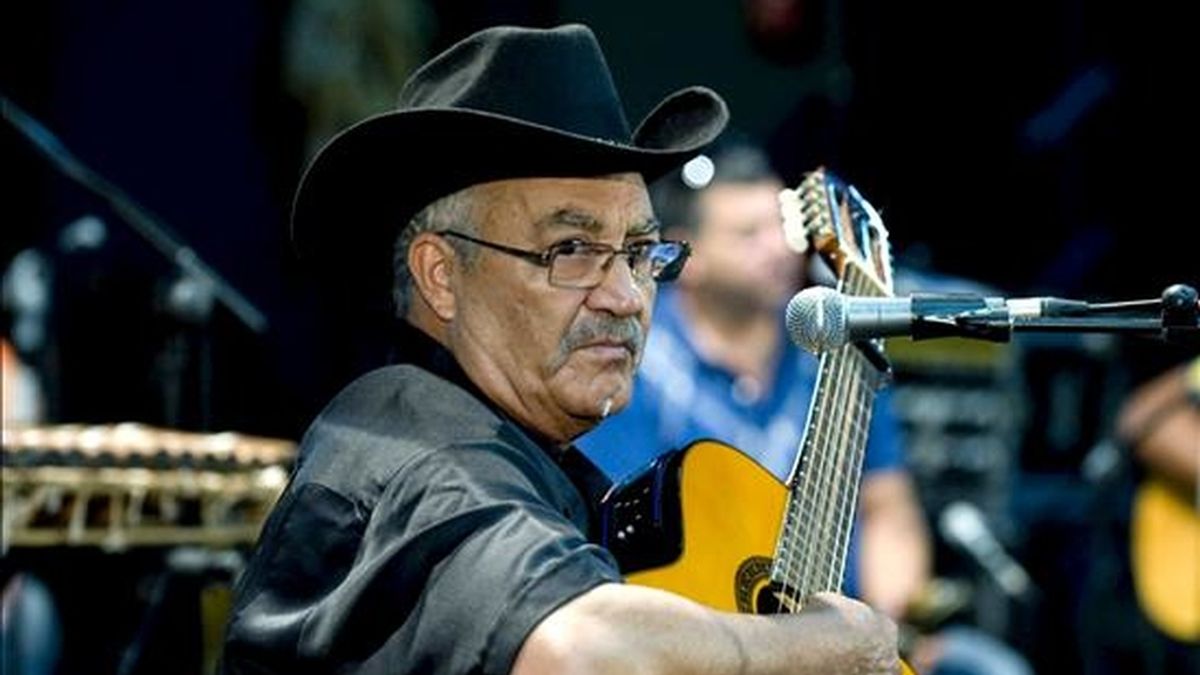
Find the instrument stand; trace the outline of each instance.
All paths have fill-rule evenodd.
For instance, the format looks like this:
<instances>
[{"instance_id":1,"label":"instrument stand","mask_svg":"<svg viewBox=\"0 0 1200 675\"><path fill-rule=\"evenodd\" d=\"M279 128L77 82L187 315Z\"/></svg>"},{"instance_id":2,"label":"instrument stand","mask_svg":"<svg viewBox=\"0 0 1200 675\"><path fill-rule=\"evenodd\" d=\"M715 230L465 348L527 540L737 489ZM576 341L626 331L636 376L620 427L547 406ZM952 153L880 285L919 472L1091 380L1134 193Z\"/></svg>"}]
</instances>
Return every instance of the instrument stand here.
<instances>
[{"instance_id":1,"label":"instrument stand","mask_svg":"<svg viewBox=\"0 0 1200 675\"><path fill-rule=\"evenodd\" d=\"M213 422L212 400L213 358L213 318L215 298L211 288L204 281L185 274L173 279L161 294L160 302L163 312L170 320L170 332L156 362L162 389L163 420L169 426L180 428L194 427L208 430Z\"/></svg>"},{"instance_id":2,"label":"instrument stand","mask_svg":"<svg viewBox=\"0 0 1200 675\"><path fill-rule=\"evenodd\" d=\"M184 276L205 285L213 298L228 307L233 314L255 333L264 333L267 327L267 318L251 302L201 258L194 249L184 243L162 222L122 190L91 169L69 152L57 137L6 97L0 95L0 108L4 116L60 172L107 201L115 213L119 215L153 248L178 267Z\"/></svg>"},{"instance_id":3,"label":"instrument stand","mask_svg":"<svg viewBox=\"0 0 1200 675\"><path fill-rule=\"evenodd\" d=\"M154 421L174 426L208 428L213 422L212 402L214 307L220 303L254 334L264 334L267 328L266 316L203 259L163 222L121 189L75 157L52 132L6 97L0 94L0 112L54 168L103 200L139 237L164 258L178 271L178 275L159 296L158 307L170 320L165 346L158 353L152 368L160 373L162 410L145 411L151 414L161 412L162 418Z\"/></svg>"}]
</instances>

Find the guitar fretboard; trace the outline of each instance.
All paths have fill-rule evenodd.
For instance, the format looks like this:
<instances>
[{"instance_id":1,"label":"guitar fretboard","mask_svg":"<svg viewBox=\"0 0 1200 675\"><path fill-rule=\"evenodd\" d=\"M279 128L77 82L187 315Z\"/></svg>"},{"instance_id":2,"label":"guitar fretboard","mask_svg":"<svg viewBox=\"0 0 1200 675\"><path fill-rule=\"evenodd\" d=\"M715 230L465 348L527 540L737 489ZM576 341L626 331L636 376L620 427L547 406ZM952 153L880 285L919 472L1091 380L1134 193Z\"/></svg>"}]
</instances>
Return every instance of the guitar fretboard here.
<instances>
[{"instance_id":1,"label":"guitar fretboard","mask_svg":"<svg viewBox=\"0 0 1200 675\"><path fill-rule=\"evenodd\" d=\"M796 466L789 481L789 496L772 570L772 580L782 587L781 608L791 611L798 610L811 595L820 591L840 591L853 524L865 447L875 393L882 383L882 376L857 347L850 345L821 355L817 381ZM846 267L838 290L852 295L885 295L870 277L853 263Z\"/></svg>"}]
</instances>

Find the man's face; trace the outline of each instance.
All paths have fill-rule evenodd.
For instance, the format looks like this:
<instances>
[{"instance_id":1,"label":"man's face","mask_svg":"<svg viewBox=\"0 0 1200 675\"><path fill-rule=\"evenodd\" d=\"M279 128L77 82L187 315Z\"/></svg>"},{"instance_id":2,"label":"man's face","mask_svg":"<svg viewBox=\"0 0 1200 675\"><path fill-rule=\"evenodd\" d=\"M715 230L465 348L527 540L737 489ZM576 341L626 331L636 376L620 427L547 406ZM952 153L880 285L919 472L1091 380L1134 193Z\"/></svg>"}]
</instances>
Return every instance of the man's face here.
<instances>
[{"instance_id":1,"label":"man's face","mask_svg":"<svg viewBox=\"0 0 1200 675\"><path fill-rule=\"evenodd\" d=\"M549 284L548 268L502 253L477 246L473 262L461 272L454 290L457 312L450 328L450 347L464 368L481 389L522 423L557 441L567 441L627 404L649 323L655 292L655 282L635 280L624 256L614 259L600 285L590 289L561 288ZM510 246L540 252L557 243L574 240L607 244L619 248L639 240L659 238L643 179L635 173L600 178L578 179L545 178L504 180L477 186L473 215L478 237Z\"/></svg>"},{"instance_id":2,"label":"man's face","mask_svg":"<svg viewBox=\"0 0 1200 675\"><path fill-rule=\"evenodd\" d=\"M782 185L772 180L754 183L718 183L704 190L698 200L698 222L693 243L693 255L685 272L685 281L696 291L740 311L776 311L796 289L801 271L801 258L787 247L777 198Z\"/></svg>"}]
</instances>

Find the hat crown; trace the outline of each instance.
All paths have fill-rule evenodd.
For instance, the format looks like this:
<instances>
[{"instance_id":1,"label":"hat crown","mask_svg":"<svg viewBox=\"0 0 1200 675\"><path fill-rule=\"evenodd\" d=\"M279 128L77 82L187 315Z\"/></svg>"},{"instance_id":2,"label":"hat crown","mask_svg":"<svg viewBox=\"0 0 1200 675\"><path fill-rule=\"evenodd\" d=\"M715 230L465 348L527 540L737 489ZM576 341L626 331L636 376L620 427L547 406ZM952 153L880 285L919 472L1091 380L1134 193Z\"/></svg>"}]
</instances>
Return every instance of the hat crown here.
<instances>
[{"instance_id":1,"label":"hat crown","mask_svg":"<svg viewBox=\"0 0 1200 675\"><path fill-rule=\"evenodd\" d=\"M585 26L574 24L550 29L498 27L479 32L456 44L418 70L401 89L398 104L400 110L458 108L499 115L587 137L624 144L630 141L631 133L613 80L594 34Z\"/></svg>"}]
</instances>

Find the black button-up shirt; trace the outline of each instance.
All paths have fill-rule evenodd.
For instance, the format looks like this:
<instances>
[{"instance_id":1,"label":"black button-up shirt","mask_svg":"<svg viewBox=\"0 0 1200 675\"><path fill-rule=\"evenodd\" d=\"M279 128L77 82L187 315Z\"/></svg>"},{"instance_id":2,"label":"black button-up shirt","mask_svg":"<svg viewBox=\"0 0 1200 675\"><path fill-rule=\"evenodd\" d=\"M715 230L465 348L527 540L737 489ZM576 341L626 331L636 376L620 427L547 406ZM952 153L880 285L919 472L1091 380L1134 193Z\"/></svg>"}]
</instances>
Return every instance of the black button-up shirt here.
<instances>
[{"instance_id":1,"label":"black button-up shirt","mask_svg":"<svg viewBox=\"0 0 1200 675\"><path fill-rule=\"evenodd\" d=\"M620 581L617 565L605 549L588 542L590 505L579 492L595 490L597 472L579 456L539 442L499 411L469 382L447 351L413 328L404 334L406 364L389 366L364 375L341 392L318 417L303 439L299 463L288 487L266 525L253 558L239 582L223 660L225 673L507 673L522 643L536 624L560 605L601 583Z\"/></svg>"}]
</instances>

